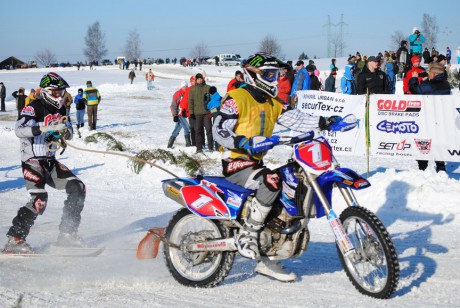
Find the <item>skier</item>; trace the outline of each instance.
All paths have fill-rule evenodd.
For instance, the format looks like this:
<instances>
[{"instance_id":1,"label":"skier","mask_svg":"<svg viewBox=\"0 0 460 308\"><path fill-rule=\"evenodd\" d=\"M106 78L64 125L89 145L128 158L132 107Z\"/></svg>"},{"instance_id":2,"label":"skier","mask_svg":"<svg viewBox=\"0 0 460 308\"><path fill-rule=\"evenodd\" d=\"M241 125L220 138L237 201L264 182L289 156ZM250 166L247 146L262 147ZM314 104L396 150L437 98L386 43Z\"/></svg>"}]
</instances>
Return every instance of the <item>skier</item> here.
<instances>
[{"instance_id":1,"label":"skier","mask_svg":"<svg viewBox=\"0 0 460 308\"><path fill-rule=\"evenodd\" d=\"M246 85L227 93L213 125L213 134L217 142L227 150L222 161L224 177L231 182L249 189L257 190L252 202L248 216L243 227L237 236L237 246L240 254L246 258L260 259L255 271L282 281L292 281L296 279L296 274L285 272L278 263L265 257L260 257L258 236L281 188L281 182L277 173L264 166L263 155L276 144L275 138L271 136L276 123L296 131L305 132L317 129L328 129L331 124L342 118L335 116L328 118L313 116L298 109L293 109L276 97L278 92L277 83L280 67L287 67L284 63L272 56L264 53L256 53L248 58L244 65L244 70Z\"/></svg>"},{"instance_id":2,"label":"skier","mask_svg":"<svg viewBox=\"0 0 460 308\"><path fill-rule=\"evenodd\" d=\"M16 124L15 132L21 141L21 149L22 171L25 181L26 188L30 195L30 199L25 206L21 207L13 220L12 225L7 233L8 240L2 253L33 253L34 251L26 241L27 236L37 217L43 214L46 208L48 195L45 189L45 184L57 189L66 191L68 199L64 201L63 213L59 227L59 234L56 245L70 247L81 247L86 245L77 233L85 200L85 184L64 165L55 159L55 152L50 151L51 142L62 135L64 139L68 140L72 139L72 127L70 122L56 124L54 121L58 121L65 115L66 111L62 101L69 84L56 73L51 72L43 76L40 82L41 96L22 109Z\"/></svg>"}]
</instances>

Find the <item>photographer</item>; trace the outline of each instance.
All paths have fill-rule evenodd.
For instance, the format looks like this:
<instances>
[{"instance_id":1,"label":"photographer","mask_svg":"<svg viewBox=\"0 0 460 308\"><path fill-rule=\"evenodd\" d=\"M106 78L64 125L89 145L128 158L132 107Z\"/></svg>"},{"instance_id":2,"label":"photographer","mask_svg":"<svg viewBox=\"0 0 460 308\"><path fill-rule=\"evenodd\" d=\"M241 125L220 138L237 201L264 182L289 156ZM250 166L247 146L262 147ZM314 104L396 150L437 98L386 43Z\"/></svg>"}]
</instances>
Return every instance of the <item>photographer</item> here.
<instances>
[{"instance_id":1,"label":"photographer","mask_svg":"<svg viewBox=\"0 0 460 308\"><path fill-rule=\"evenodd\" d=\"M418 28L414 27L413 30L413 35L412 33L409 37L410 51L411 56L415 55L419 56L421 55L423 50L422 45L425 41L425 37L421 34Z\"/></svg>"}]
</instances>

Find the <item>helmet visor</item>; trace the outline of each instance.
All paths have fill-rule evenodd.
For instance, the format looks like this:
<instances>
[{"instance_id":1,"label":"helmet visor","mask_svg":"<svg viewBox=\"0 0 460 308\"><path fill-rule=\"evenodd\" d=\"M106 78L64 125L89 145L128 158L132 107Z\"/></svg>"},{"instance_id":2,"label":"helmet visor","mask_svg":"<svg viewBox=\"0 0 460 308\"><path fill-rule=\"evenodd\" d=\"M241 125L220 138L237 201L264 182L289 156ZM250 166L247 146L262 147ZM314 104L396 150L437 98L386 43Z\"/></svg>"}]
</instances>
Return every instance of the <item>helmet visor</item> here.
<instances>
[{"instance_id":1,"label":"helmet visor","mask_svg":"<svg viewBox=\"0 0 460 308\"><path fill-rule=\"evenodd\" d=\"M49 93L52 97L56 98L60 98L64 96L66 91L66 89L57 89L51 88L50 90L49 88Z\"/></svg>"},{"instance_id":2,"label":"helmet visor","mask_svg":"<svg viewBox=\"0 0 460 308\"><path fill-rule=\"evenodd\" d=\"M279 69L277 68L270 68L268 69L261 69L261 78L266 81L268 82L272 82L277 81L277 80L279 76Z\"/></svg>"}]
</instances>

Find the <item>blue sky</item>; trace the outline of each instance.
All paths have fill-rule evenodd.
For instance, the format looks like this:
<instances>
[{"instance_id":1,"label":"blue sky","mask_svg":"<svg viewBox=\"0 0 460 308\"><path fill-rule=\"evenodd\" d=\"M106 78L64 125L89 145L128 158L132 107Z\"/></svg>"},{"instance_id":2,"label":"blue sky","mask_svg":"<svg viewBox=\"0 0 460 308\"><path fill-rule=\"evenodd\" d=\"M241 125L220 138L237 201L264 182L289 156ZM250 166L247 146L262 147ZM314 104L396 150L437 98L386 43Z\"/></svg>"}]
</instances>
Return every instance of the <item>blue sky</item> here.
<instances>
[{"instance_id":1,"label":"blue sky","mask_svg":"<svg viewBox=\"0 0 460 308\"><path fill-rule=\"evenodd\" d=\"M409 35L414 26L421 28L422 14L427 13L436 17L440 31L436 48L445 53L446 39L451 49L456 50L460 44L460 21L457 7L459 2L452 0L444 0L442 5L427 0L390 2L344 1L276 1L276 5L269 1L254 0L250 1L231 0L161 1L143 0L123 2L103 0L57 1L17 1L2 2L0 22L1 35L0 60L13 55L24 61L30 60L39 50L50 49L55 53L59 62L85 60L83 53L85 36L89 25L98 20L106 37L106 46L109 51L107 58L112 59L121 55L130 31L135 30L140 34L142 57L159 58L189 56L192 49L201 42L207 45L211 56L220 53L237 53L245 57L257 51L260 41L268 35L274 37L282 47L282 54L288 59L296 59L303 51L310 57L327 57L327 25L329 15L332 24L338 24L343 13L345 46L344 55L359 52L370 55L382 51L394 49L391 45L391 35L397 31Z\"/></svg>"}]
</instances>

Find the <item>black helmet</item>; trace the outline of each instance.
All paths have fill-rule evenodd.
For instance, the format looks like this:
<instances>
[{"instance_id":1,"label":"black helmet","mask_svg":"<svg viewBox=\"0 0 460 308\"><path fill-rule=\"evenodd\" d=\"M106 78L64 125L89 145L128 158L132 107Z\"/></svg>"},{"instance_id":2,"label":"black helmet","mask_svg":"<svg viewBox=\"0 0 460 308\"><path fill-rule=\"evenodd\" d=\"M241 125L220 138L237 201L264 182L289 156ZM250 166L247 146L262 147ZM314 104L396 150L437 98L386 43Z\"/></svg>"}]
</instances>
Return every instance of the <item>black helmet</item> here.
<instances>
[{"instance_id":1,"label":"black helmet","mask_svg":"<svg viewBox=\"0 0 460 308\"><path fill-rule=\"evenodd\" d=\"M66 90L69 86L67 82L61 77L57 73L50 72L42 77L40 83L41 93L44 100L50 105L58 109L62 108L63 102L63 98L65 94Z\"/></svg>"},{"instance_id":2,"label":"black helmet","mask_svg":"<svg viewBox=\"0 0 460 308\"><path fill-rule=\"evenodd\" d=\"M266 53L257 53L250 56L244 63L244 69L246 82L251 85L263 91L268 94L272 97L276 97L278 92L277 81L279 76L279 72L280 66L284 66L282 62L276 58Z\"/></svg>"}]
</instances>

